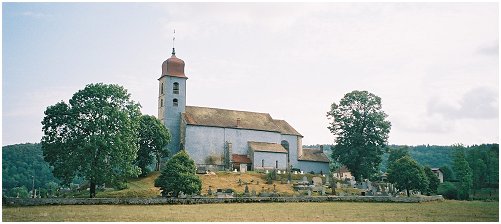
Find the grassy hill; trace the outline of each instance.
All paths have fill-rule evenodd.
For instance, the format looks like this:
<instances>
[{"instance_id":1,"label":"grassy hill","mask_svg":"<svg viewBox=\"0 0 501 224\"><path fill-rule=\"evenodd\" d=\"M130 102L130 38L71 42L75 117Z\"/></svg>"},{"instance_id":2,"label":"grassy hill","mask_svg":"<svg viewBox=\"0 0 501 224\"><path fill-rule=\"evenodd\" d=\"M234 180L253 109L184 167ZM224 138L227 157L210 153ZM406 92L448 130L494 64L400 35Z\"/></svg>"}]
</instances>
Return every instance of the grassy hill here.
<instances>
[{"instance_id":1,"label":"grassy hill","mask_svg":"<svg viewBox=\"0 0 501 224\"><path fill-rule=\"evenodd\" d=\"M253 172L240 173L228 172L219 172L214 175L198 175L202 181L202 189L201 194L204 195L208 194L209 185L214 193L218 189L226 189L231 188L238 194L243 194L245 190L245 183L248 183L249 192L255 191L258 193L263 191L268 192L272 192L274 188L274 184L277 192L282 195L293 195L298 193L293 191L292 184L287 184L287 175L283 174L277 175L279 180L273 181L273 184L266 184L266 174ZM160 172L151 172L148 176L140 178L136 178L129 180L127 189L121 190L106 189L106 190L97 192L96 197L104 198L131 197L141 197L150 198L160 196L160 189L154 186L154 181L160 174ZM320 175L305 174L303 175L292 175L293 180L301 180L303 176L307 176L310 181L313 176L318 176ZM82 191L72 196L79 197L88 197L89 191Z\"/></svg>"}]
</instances>

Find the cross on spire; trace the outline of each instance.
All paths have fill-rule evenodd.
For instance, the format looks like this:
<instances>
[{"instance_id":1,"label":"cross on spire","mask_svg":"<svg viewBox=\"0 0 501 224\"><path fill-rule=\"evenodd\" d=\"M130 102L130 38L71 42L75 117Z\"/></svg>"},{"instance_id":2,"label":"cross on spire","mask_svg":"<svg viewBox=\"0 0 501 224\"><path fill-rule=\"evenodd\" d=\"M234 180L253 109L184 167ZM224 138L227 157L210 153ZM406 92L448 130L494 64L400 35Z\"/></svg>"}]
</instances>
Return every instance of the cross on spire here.
<instances>
[{"instance_id":1,"label":"cross on spire","mask_svg":"<svg viewBox=\"0 0 501 224\"><path fill-rule=\"evenodd\" d=\"M173 42L172 55L175 55L175 30L174 28L173 37Z\"/></svg>"}]
</instances>

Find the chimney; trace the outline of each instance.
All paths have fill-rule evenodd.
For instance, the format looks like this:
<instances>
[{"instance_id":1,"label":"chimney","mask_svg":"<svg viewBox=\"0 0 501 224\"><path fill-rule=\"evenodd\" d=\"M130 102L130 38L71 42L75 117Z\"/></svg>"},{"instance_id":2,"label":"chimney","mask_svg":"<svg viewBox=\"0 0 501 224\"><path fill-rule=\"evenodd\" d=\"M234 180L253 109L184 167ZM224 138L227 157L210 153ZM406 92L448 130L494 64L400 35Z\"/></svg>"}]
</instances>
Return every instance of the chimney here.
<instances>
[{"instance_id":1,"label":"chimney","mask_svg":"<svg viewBox=\"0 0 501 224\"><path fill-rule=\"evenodd\" d=\"M241 119L239 118L237 118L237 122L236 126L239 127L240 125L240 123Z\"/></svg>"}]
</instances>

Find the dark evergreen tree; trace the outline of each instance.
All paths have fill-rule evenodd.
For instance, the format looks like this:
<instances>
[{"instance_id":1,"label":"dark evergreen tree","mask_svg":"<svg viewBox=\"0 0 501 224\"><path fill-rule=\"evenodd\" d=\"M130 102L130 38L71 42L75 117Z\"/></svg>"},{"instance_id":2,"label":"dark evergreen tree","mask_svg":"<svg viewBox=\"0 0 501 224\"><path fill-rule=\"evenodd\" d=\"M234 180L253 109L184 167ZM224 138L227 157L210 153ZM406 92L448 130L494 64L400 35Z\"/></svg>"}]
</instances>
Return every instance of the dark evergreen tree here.
<instances>
[{"instance_id":1,"label":"dark evergreen tree","mask_svg":"<svg viewBox=\"0 0 501 224\"><path fill-rule=\"evenodd\" d=\"M465 148L461 145L455 145L454 162L454 166L453 166L456 177L458 181L458 198L462 200L469 199L471 187L472 187L472 171L466 159L465 152Z\"/></svg>"},{"instance_id":2,"label":"dark evergreen tree","mask_svg":"<svg viewBox=\"0 0 501 224\"><path fill-rule=\"evenodd\" d=\"M431 169L431 168L426 166L425 168L424 166L424 172L426 176L428 181L428 185L426 189L423 193L427 194L428 195L435 194L437 193L437 189L440 183L440 181L436 175Z\"/></svg>"}]
</instances>

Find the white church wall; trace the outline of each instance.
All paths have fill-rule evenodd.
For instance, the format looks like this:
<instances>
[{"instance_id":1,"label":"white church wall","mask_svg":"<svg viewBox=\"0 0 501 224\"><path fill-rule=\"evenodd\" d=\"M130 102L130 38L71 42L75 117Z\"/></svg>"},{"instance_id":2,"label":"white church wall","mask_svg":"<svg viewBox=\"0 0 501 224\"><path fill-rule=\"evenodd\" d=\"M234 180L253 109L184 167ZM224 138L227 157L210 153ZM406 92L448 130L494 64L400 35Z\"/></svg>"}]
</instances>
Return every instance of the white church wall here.
<instances>
[{"instance_id":1,"label":"white church wall","mask_svg":"<svg viewBox=\"0 0 501 224\"><path fill-rule=\"evenodd\" d=\"M232 154L241 154L248 155L248 141L262 142L275 143L280 144L281 140L281 133L241 129L238 129L202 126L186 125L185 134L185 148L192 159L198 164L206 164L206 159L210 156L221 157L224 153L224 145L226 141L232 143ZM223 164L222 160L217 164Z\"/></svg>"},{"instance_id":2,"label":"white church wall","mask_svg":"<svg viewBox=\"0 0 501 224\"><path fill-rule=\"evenodd\" d=\"M224 128L211 127L199 126L186 125L185 148L189 155L194 160L196 164L206 164L206 159L210 156L220 157L223 156L224 148ZM218 164L222 164L223 162L221 159Z\"/></svg>"},{"instance_id":3,"label":"white church wall","mask_svg":"<svg viewBox=\"0 0 501 224\"><path fill-rule=\"evenodd\" d=\"M329 164L327 163L318 162L308 161L298 161L298 165L300 170L306 172L304 173L308 173L312 171L315 173L320 173L321 170L323 174L327 174L329 170Z\"/></svg>"},{"instance_id":4,"label":"white church wall","mask_svg":"<svg viewBox=\"0 0 501 224\"><path fill-rule=\"evenodd\" d=\"M281 139L281 135L280 133L261 131L253 130L239 129L225 128L225 141L232 143L232 154L248 154L248 141L262 142L275 143L280 144Z\"/></svg>"},{"instance_id":5,"label":"white church wall","mask_svg":"<svg viewBox=\"0 0 501 224\"><path fill-rule=\"evenodd\" d=\"M298 162L297 157L298 159L297 150L298 152L297 145L297 139L298 137L294 135L281 135L281 141L284 140L288 142L289 144L289 153L290 153L289 157L290 161L290 166L291 164L293 168L298 168Z\"/></svg>"},{"instance_id":6,"label":"white church wall","mask_svg":"<svg viewBox=\"0 0 501 224\"><path fill-rule=\"evenodd\" d=\"M278 169L282 170L286 170L287 154L285 153L281 153L259 152L254 152L254 163L253 165L254 169L262 169L263 167L266 169L272 169L276 168L277 162L278 160Z\"/></svg>"}]
</instances>

